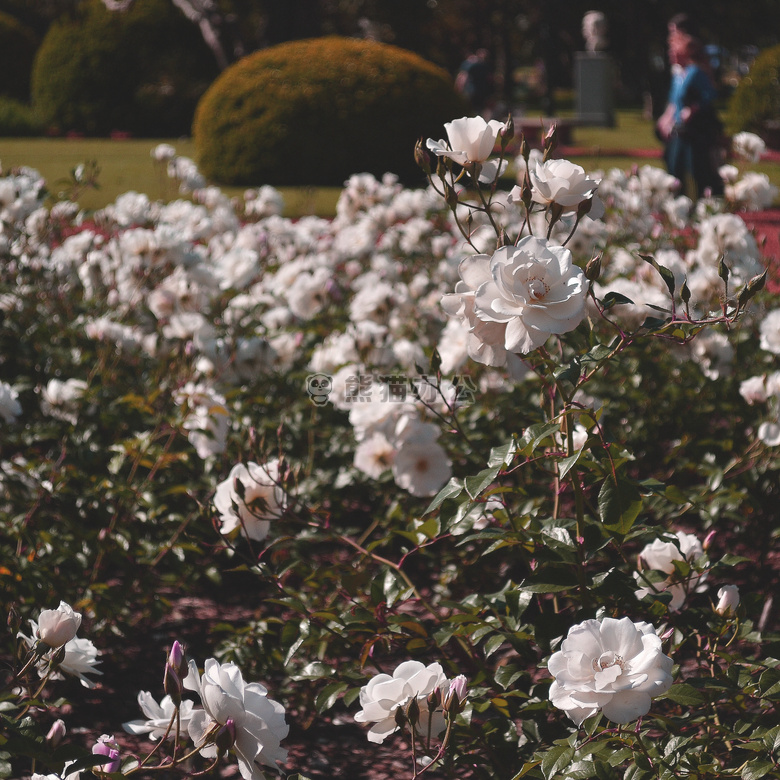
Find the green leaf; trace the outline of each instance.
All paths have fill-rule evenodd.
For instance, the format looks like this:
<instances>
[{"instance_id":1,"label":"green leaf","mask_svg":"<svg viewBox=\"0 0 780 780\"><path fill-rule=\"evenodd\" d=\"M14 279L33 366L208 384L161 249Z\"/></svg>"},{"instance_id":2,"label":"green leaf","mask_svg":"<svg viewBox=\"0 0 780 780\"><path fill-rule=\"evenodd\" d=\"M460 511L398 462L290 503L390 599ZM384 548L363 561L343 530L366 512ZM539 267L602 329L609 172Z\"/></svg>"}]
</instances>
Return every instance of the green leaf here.
<instances>
[{"instance_id":1,"label":"green leaf","mask_svg":"<svg viewBox=\"0 0 780 780\"><path fill-rule=\"evenodd\" d=\"M567 745L553 747L544 754L541 765L543 775L548 780L554 777L570 764L575 753L574 749Z\"/></svg>"},{"instance_id":2,"label":"green leaf","mask_svg":"<svg viewBox=\"0 0 780 780\"><path fill-rule=\"evenodd\" d=\"M328 684L320 691L315 700L315 704L317 711L321 714L331 708L335 703L339 695L345 691L349 687L347 682L337 681Z\"/></svg>"},{"instance_id":3,"label":"green leaf","mask_svg":"<svg viewBox=\"0 0 780 780\"><path fill-rule=\"evenodd\" d=\"M554 375L556 379L567 382L572 385L576 386L581 374L581 364L579 358L575 357L567 366L563 366L555 370Z\"/></svg>"},{"instance_id":4,"label":"green leaf","mask_svg":"<svg viewBox=\"0 0 780 780\"><path fill-rule=\"evenodd\" d=\"M689 706L699 705L706 701L705 696L698 690L688 683L679 683L672 686L666 693L664 697L678 704Z\"/></svg>"},{"instance_id":5,"label":"green leaf","mask_svg":"<svg viewBox=\"0 0 780 780\"><path fill-rule=\"evenodd\" d=\"M434 498L425 511L424 514L431 512L439 507L443 502L449 498L455 498L463 491L463 483L458 479L453 477L439 492Z\"/></svg>"},{"instance_id":6,"label":"green leaf","mask_svg":"<svg viewBox=\"0 0 780 780\"><path fill-rule=\"evenodd\" d=\"M514 439L504 445L492 448L488 460L488 466L491 467L497 466L501 468L509 466L512 462L514 456L517 451L517 444Z\"/></svg>"},{"instance_id":7,"label":"green leaf","mask_svg":"<svg viewBox=\"0 0 780 780\"><path fill-rule=\"evenodd\" d=\"M667 268L658 264L658 263L653 256L640 254L640 257L646 262L653 266L662 278L668 289L670 296L674 297L675 285L674 273Z\"/></svg>"},{"instance_id":8,"label":"green leaf","mask_svg":"<svg viewBox=\"0 0 780 780\"><path fill-rule=\"evenodd\" d=\"M601 304L606 311L616 305L633 304L634 302L626 296L614 291L609 291L604 297Z\"/></svg>"},{"instance_id":9,"label":"green leaf","mask_svg":"<svg viewBox=\"0 0 780 780\"><path fill-rule=\"evenodd\" d=\"M522 676L524 672L511 664L507 664L498 667L495 674L494 678L496 682L502 689L507 690L518 679Z\"/></svg>"},{"instance_id":10,"label":"green leaf","mask_svg":"<svg viewBox=\"0 0 780 780\"><path fill-rule=\"evenodd\" d=\"M500 466L493 466L483 470L476 475L465 478L464 486L467 493L472 500L476 498L493 483L500 470Z\"/></svg>"},{"instance_id":11,"label":"green leaf","mask_svg":"<svg viewBox=\"0 0 780 780\"><path fill-rule=\"evenodd\" d=\"M624 480L619 479L615 481L610 475L604 482L599 493L598 502L600 517L606 529L616 534L624 535L628 533L642 508L642 498L636 486Z\"/></svg>"},{"instance_id":12,"label":"green leaf","mask_svg":"<svg viewBox=\"0 0 780 780\"><path fill-rule=\"evenodd\" d=\"M499 649L499 648L504 642L504 636L500 634L494 634L485 642L483 650L485 658L487 658Z\"/></svg>"},{"instance_id":13,"label":"green leaf","mask_svg":"<svg viewBox=\"0 0 780 780\"><path fill-rule=\"evenodd\" d=\"M571 455L560 459L558 463L559 471L559 478L562 480L574 466L582 455L587 445L587 441L585 441L580 449Z\"/></svg>"},{"instance_id":14,"label":"green leaf","mask_svg":"<svg viewBox=\"0 0 780 780\"><path fill-rule=\"evenodd\" d=\"M774 764L770 761L759 759L754 759L746 763L742 770L741 775L742 780L757 780L762 777L763 777L773 770Z\"/></svg>"},{"instance_id":15,"label":"green leaf","mask_svg":"<svg viewBox=\"0 0 780 780\"><path fill-rule=\"evenodd\" d=\"M560 423L538 423L528 427L523 433L519 443L521 452L526 455L531 455L540 442L549 437L560 429Z\"/></svg>"}]
</instances>

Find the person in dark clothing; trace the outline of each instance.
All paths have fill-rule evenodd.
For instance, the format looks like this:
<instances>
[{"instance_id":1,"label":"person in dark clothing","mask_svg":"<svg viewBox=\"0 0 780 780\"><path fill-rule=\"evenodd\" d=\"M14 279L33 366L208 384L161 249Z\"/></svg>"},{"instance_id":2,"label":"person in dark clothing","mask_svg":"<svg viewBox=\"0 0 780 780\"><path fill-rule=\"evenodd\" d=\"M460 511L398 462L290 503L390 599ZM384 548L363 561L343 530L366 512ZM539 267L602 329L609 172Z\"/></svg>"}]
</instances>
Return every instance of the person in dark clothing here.
<instances>
[{"instance_id":1,"label":"person in dark clothing","mask_svg":"<svg viewBox=\"0 0 780 780\"><path fill-rule=\"evenodd\" d=\"M696 197L723 195L723 183L718 171L723 129L714 104L718 92L709 72L708 64L701 41L692 33L695 29L687 16L682 14L670 19L668 42L672 74L667 107L656 123L657 135L665 143L664 158L668 172L680 180L684 192L687 188L687 180L689 176L693 179Z\"/></svg>"},{"instance_id":2,"label":"person in dark clothing","mask_svg":"<svg viewBox=\"0 0 780 780\"><path fill-rule=\"evenodd\" d=\"M488 62L489 58L487 50L479 49L478 51L468 56L461 65L456 80L456 87L467 99L476 114L481 115L488 113L493 91L493 83L491 70Z\"/></svg>"}]
</instances>

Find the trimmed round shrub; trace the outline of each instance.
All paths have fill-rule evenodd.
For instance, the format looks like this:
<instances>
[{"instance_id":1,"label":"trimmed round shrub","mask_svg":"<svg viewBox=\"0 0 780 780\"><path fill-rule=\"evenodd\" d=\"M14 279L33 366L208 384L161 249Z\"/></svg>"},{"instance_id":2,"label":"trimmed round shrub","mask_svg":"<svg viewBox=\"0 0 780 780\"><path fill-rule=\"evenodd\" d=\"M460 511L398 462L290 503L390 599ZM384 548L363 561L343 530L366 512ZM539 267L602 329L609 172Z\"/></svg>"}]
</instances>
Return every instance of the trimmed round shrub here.
<instances>
[{"instance_id":1,"label":"trimmed round shrub","mask_svg":"<svg viewBox=\"0 0 780 780\"><path fill-rule=\"evenodd\" d=\"M30 75L35 54L39 41L34 32L12 16L0 11L0 96L12 98L24 102L29 101L30 93Z\"/></svg>"},{"instance_id":2,"label":"trimmed round shrub","mask_svg":"<svg viewBox=\"0 0 780 780\"><path fill-rule=\"evenodd\" d=\"M466 114L468 110L447 72L409 51L377 42L337 37L326 37L281 44L249 55L223 72L206 92L198 105L192 132L200 170L214 182L242 185L341 185L352 174L365 172L380 176L390 170L407 183L422 183L424 176L414 162L414 145L419 137L443 137L443 123Z\"/></svg>"},{"instance_id":3,"label":"trimmed round shrub","mask_svg":"<svg viewBox=\"0 0 780 780\"><path fill-rule=\"evenodd\" d=\"M213 56L203 41L197 28L167 0L137 0L127 12L109 12L99 0L91 0L79 19L66 18L53 24L38 50L32 73L32 100L46 126L61 132L75 131L94 136L106 135L115 130L148 137L189 134L195 108L199 99L218 72Z\"/></svg>"},{"instance_id":4,"label":"trimmed round shrub","mask_svg":"<svg viewBox=\"0 0 780 780\"><path fill-rule=\"evenodd\" d=\"M747 75L739 82L730 99L727 124L729 132L750 131L763 136L767 130L767 122L772 128L772 123L780 119L780 45L763 50L754 61Z\"/></svg>"}]
</instances>

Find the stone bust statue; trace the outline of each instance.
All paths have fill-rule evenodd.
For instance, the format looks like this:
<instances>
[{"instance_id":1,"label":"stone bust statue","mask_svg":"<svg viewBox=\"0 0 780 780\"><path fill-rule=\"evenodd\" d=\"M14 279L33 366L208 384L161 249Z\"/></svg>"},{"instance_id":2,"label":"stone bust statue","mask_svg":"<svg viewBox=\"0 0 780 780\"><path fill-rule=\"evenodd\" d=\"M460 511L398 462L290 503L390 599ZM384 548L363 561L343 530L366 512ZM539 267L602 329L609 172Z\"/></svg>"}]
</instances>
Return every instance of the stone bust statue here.
<instances>
[{"instance_id":1,"label":"stone bust statue","mask_svg":"<svg viewBox=\"0 0 780 780\"><path fill-rule=\"evenodd\" d=\"M603 51L607 46L607 23L605 14L600 11L587 11L583 17L582 22L582 32L586 45L586 51L593 52Z\"/></svg>"}]
</instances>

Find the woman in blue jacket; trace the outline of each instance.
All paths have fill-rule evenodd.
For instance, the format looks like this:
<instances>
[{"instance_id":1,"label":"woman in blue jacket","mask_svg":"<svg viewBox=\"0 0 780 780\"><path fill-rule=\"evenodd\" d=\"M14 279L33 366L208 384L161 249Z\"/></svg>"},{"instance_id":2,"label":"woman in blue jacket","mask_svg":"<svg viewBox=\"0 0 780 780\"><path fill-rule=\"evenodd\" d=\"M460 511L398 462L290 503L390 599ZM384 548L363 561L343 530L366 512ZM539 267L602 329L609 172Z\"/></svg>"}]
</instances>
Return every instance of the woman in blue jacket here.
<instances>
[{"instance_id":1,"label":"woman in blue jacket","mask_svg":"<svg viewBox=\"0 0 780 780\"><path fill-rule=\"evenodd\" d=\"M680 180L683 191L687 190L687 182L689 175L693 180L697 197L723 195L723 183L718 172L723 131L714 103L718 93L709 73L709 68L701 41L673 20L669 25L669 54L672 70L672 77L667 108L657 122L658 135L665 143L664 157L668 172Z\"/></svg>"}]
</instances>

